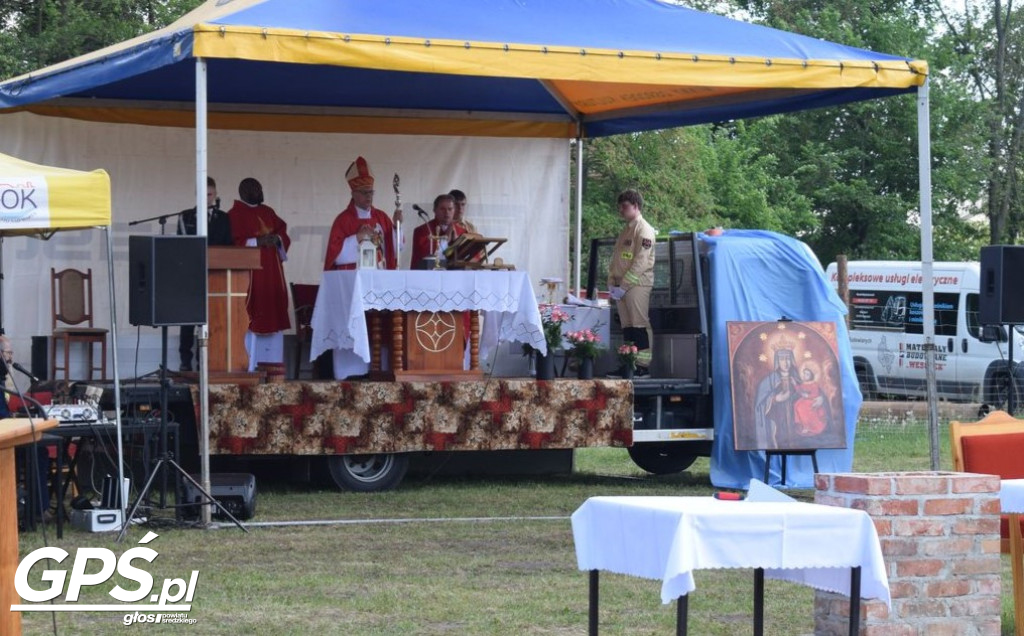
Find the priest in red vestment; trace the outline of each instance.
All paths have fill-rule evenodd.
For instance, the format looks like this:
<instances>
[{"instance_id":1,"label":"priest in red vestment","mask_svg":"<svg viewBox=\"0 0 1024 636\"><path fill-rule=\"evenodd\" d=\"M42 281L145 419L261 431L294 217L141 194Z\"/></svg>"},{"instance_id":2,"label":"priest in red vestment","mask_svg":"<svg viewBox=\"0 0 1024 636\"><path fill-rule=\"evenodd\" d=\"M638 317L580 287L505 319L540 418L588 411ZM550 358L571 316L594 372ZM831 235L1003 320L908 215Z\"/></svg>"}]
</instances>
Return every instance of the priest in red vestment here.
<instances>
[{"instance_id":1,"label":"priest in red vestment","mask_svg":"<svg viewBox=\"0 0 1024 636\"><path fill-rule=\"evenodd\" d=\"M465 233L467 228L455 223L455 198L450 194L442 194L435 198L433 207L434 219L419 226L414 230L413 238L411 266L415 269L420 266L423 259L445 249L456 237Z\"/></svg>"},{"instance_id":2,"label":"priest in red vestment","mask_svg":"<svg viewBox=\"0 0 1024 636\"><path fill-rule=\"evenodd\" d=\"M396 270L398 265L396 226L402 219L401 209L395 211L394 222L383 210L373 207L374 177L364 157L358 157L348 169L345 176L351 190L351 198L347 208L336 217L331 230L326 253L324 270L356 269L359 259L359 243L364 237L371 240L378 246L378 268Z\"/></svg>"},{"instance_id":3,"label":"priest in red vestment","mask_svg":"<svg viewBox=\"0 0 1024 636\"><path fill-rule=\"evenodd\" d=\"M276 215L273 209L263 203L264 198L261 183L253 178L246 178L239 185L240 200L236 200L228 213L234 246L259 247L261 268L252 272L246 303L249 320L249 333L247 337L247 347L250 352L250 370L254 369L257 362L283 363L283 331L290 327L288 292L283 269L283 262L290 244L286 222Z\"/></svg>"}]
</instances>

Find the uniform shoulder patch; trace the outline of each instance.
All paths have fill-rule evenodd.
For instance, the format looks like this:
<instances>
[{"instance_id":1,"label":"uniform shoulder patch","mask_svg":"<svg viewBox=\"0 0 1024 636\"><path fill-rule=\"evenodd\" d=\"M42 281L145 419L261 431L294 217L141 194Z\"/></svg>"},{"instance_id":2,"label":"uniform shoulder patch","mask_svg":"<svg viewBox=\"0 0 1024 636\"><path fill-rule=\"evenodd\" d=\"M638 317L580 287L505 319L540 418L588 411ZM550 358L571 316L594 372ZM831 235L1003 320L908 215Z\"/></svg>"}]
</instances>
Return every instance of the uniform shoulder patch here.
<instances>
[{"instance_id":1,"label":"uniform shoulder patch","mask_svg":"<svg viewBox=\"0 0 1024 636\"><path fill-rule=\"evenodd\" d=\"M649 249L652 247L652 243L651 239L645 238L643 238L641 244L643 249Z\"/></svg>"}]
</instances>

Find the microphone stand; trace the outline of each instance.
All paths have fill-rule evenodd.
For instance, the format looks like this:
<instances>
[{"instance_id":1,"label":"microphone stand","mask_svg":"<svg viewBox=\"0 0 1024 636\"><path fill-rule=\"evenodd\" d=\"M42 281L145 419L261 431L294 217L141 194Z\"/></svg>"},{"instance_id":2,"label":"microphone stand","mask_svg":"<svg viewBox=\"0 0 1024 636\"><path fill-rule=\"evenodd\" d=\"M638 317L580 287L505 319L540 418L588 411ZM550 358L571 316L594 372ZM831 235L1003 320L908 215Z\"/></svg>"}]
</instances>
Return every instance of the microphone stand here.
<instances>
[{"instance_id":1,"label":"microphone stand","mask_svg":"<svg viewBox=\"0 0 1024 636\"><path fill-rule=\"evenodd\" d=\"M148 222L154 221L154 220L159 222L161 229L160 234L165 235L165 226L168 218L181 216L185 211L170 213L143 219L136 220L128 223L129 227Z\"/></svg>"}]
</instances>

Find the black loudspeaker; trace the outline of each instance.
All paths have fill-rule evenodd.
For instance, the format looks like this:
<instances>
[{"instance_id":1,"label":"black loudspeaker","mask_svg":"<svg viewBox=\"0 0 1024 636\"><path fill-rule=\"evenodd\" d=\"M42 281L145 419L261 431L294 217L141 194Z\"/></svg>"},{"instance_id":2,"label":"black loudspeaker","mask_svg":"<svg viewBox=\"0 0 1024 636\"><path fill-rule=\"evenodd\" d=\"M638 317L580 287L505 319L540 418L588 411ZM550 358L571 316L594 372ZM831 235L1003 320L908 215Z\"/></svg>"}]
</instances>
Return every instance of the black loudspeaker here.
<instances>
[{"instance_id":1,"label":"black loudspeaker","mask_svg":"<svg viewBox=\"0 0 1024 636\"><path fill-rule=\"evenodd\" d=\"M207 275L206 237L190 236L129 236L129 323L138 326L200 325L206 323Z\"/></svg>"},{"instance_id":2,"label":"black loudspeaker","mask_svg":"<svg viewBox=\"0 0 1024 636\"><path fill-rule=\"evenodd\" d=\"M256 483L255 476L249 473L210 473L210 493L231 515L240 520L246 520L254 517L256 504ZM185 479L184 488L184 494L185 502L191 504L202 504L206 498L189 482ZM199 515L198 506L192 505L184 508L183 514L196 519ZM219 508L211 504L211 517L227 520L227 518ZM192 475L196 482L201 483L199 474Z\"/></svg>"},{"instance_id":3,"label":"black loudspeaker","mask_svg":"<svg viewBox=\"0 0 1024 636\"><path fill-rule=\"evenodd\" d=\"M49 366L49 351L51 336L31 336L31 370L32 374L41 381L48 380Z\"/></svg>"},{"instance_id":4,"label":"black loudspeaker","mask_svg":"<svg viewBox=\"0 0 1024 636\"><path fill-rule=\"evenodd\" d=\"M994 325L998 324L1013 325L1024 324L1024 287L1021 282L1024 271L1024 246L998 245L983 247L980 252L980 275L979 319L982 325Z\"/></svg>"}]
</instances>

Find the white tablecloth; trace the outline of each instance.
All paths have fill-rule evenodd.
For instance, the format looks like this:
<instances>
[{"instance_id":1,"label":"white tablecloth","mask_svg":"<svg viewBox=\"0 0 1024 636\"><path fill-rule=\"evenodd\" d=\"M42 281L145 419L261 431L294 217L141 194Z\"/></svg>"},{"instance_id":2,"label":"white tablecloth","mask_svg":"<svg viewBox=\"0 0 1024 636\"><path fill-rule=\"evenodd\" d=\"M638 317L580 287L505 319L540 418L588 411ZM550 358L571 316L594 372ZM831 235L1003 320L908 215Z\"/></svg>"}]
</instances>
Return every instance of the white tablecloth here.
<instances>
[{"instance_id":1,"label":"white tablecloth","mask_svg":"<svg viewBox=\"0 0 1024 636\"><path fill-rule=\"evenodd\" d=\"M663 581L661 597L666 604L695 589L693 570L724 568L764 568L766 578L787 580L822 590L850 595L850 567L862 567L861 597L891 601L886 571L874 524L865 511L798 502L719 501L711 497L591 497L572 515L572 525L579 569L602 570Z\"/></svg>"},{"instance_id":2,"label":"white tablecloth","mask_svg":"<svg viewBox=\"0 0 1024 636\"><path fill-rule=\"evenodd\" d=\"M476 309L482 312L484 322L480 345L480 358L485 358L498 341L519 341L545 352L546 348L536 297L526 273L513 271L441 271L369 270L324 271L311 322L313 331L311 361L327 350L346 350L354 352L363 362L370 362L370 348L365 316L367 310L447 311Z\"/></svg>"},{"instance_id":3,"label":"white tablecloth","mask_svg":"<svg viewBox=\"0 0 1024 636\"><path fill-rule=\"evenodd\" d=\"M1001 480L1000 501L1002 513L1024 513L1024 479Z\"/></svg>"}]
</instances>

